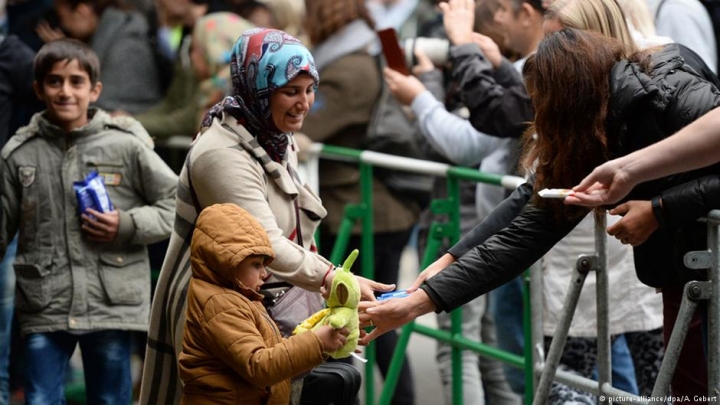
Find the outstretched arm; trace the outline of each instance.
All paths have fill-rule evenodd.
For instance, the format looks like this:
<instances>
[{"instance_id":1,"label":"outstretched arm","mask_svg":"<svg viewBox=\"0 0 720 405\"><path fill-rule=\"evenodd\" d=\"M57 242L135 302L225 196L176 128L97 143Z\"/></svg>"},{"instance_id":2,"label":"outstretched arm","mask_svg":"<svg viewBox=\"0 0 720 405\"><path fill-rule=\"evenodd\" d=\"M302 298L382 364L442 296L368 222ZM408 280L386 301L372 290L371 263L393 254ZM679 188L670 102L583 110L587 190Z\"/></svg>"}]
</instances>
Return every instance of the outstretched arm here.
<instances>
[{"instance_id":1,"label":"outstretched arm","mask_svg":"<svg viewBox=\"0 0 720 405\"><path fill-rule=\"evenodd\" d=\"M575 195L565 198L565 203L592 207L616 203L629 194L633 187L640 183L678 173L698 169L720 161L720 109L716 108L673 135L659 142L620 158L612 160L598 167L575 187Z\"/></svg>"}]
</instances>

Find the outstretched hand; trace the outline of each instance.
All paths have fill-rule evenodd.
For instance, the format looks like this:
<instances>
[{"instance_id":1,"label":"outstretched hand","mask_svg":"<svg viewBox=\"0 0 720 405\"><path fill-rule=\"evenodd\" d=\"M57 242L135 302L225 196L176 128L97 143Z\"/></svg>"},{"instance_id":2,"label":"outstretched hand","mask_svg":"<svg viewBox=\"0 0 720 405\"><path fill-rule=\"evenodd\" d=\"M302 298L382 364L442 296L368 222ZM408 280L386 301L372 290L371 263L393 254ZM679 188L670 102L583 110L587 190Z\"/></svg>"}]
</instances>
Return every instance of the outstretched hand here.
<instances>
[{"instance_id":1,"label":"outstretched hand","mask_svg":"<svg viewBox=\"0 0 720 405\"><path fill-rule=\"evenodd\" d=\"M371 280L360 276L356 276L360 285L361 293L361 299L367 301L377 301L374 293L375 291L386 292L394 291L396 287L395 284L386 284Z\"/></svg>"},{"instance_id":2,"label":"outstretched hand","mask_svg":"<svg viewBox=\"0 0 720 405\"><path fill-rule=\"evenodd\" d=\"M597 167L586 177L577 186L573 187L574 194L565 198L565 204L593 207L612 204L617 202L629 194L635 184L631 179L625 168L624 160L622 158L606 162L606 163Z\"/></svg>"},{"instance_id":3,"label":"outstretched hand","mask_svg":"<svg viewBox=\"0 0 720 405\"><path fill-rule=\"evenodd\" d=\"M379 302L373 303L368 302L362 303L359 307L359 317L361 326L366 326L375 327L371 331L360 338L358 343L365 346L378 337L389 331L400 327L427 313L432 312L435 308L434 304L427 295L424 290L419 290L404 298L394 298Z\"/></svg>"},{"instance_id":4,"label":"outstretched hand","mask_svg":"<svg viewBox=\"0 0 720 405\"><path fill-rule=\"evenodd\" d=\"M428 279L434 276L455 261L454 257L448 253L446 253L430 265L424 270L420 273L416 279L407 290L408 293L418 290L421 285Z\"/></svg>"}]
</instances>

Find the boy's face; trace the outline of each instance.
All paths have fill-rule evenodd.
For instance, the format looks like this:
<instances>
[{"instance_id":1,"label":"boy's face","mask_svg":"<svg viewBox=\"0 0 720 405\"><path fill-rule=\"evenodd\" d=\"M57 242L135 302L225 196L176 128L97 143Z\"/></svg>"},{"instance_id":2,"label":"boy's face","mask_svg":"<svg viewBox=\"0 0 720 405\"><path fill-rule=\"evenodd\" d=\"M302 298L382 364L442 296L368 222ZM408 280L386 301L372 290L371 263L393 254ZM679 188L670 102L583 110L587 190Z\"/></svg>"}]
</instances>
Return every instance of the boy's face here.
<instances>
[{"instance_id":1,"label":"boy's face","mask_svg":"<svg viewBox=\"0 0 720 405\"><path fill-rule=\"evenodd\" d=\"M252 255L247 257L242 261L240 263L237 269L237 280L243 284L246 287L254 291L258 291L260 289L264 282L263 280L267 277L267 272L265 268L265 256L257 255Z\"/></svg>"},{"instance_id":2,"label":"boy's face","mask_svg":"<svg viewBox=\"0 0 720 405\"><path fill-rule=\"evenodd\" d=\"M38 98L46 104L46 115L50 121L68 131L87 125L89 104L98 100L103 85L99 82L92 86L89 75L81 66L77 60L68 61L64 60L56 62L51 70L45 77L43 83L34 82L34 88Z\"/></svg>"}]
</instances>

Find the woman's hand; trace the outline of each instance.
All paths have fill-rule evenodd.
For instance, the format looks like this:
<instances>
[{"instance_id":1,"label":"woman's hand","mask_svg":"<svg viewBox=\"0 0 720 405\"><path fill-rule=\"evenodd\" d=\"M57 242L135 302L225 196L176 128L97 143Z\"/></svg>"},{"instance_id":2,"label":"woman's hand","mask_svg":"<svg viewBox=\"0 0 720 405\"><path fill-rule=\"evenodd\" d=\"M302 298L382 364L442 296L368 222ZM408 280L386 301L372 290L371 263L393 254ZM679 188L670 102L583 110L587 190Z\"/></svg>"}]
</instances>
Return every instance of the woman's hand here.
<instances>
[{"instance_id":1,"label":"woman's hand","mask_svg":"<svg viewBox=\"0 0 720 405\"><path fill-rule=\"evenodd\" d=\"M412 321L420 316L435 310L435 306L424 290L419 290L404 298L394 298L383 301L373 305L373 303L366 303L360 307L360 318L361 326L367 326L374 327L374 329L359 339L359 345L366 345L381 335L404 325Z\"/></svg>"},{"instance_id":2,"label":"woman's hand","mask_svg":"<svg viewBox=\"0 0 720 405\"><path fill-rule=\"evenodd\" d=\"M628 172L626 168L625 158L619 158L605 163L597 167L586 177L577 186L573 187L574 194L565 198L564 203L568 204L592 207L616 203L629 194L636 183L630 179L633 177Z\"/></svg>"},{"instance_id":3,"label":"woman's hand","mask_svg":"<svg viewBox=\"0 0 720 405\"><path fill-rule=\"evenodd\" d=\"M386 67L383 72L388 88L398 102L404 105L410 105L415 98L421 93L426 90L425 86L414 76L407 76L392 69Z\"/></svg>"},{"instance_id":4,"label":"woman's hand","mask_svg":"<svg viewBox=\"0 0 720 405\"><path fill-rule=\"evenodd\" d=\"M361 300L372 301L376 301L374 293L375 291L386 292L394 291L396 287L395 284L385 284L374 281L360 276L356 276L360 285L361 293Z\"/></svg>"},{"instance_id":5,"label":"woman's hand","mask_svg":"<svg viewBox=\"0 0 720 405\"><path fill-rule=\"evenodd\" d=\"M645 242L656 229L658 229L659 225L654 215L650 201L644 201L634 200L620 205L608 212L612 215L620 215L624 217L606 229L609 234L619 240L624 244L629 244L633 246L637 246Z\"/></svg>"},{"instance_id":6,"label":"woman's hand","mask_svg":"<svg viewBox=\"0 0 720 405\"><path fill-rule=\"evenodd\" d=\"M426 280L432 277L447 267L455 261L455 257L448 253L446 253L430 265L424 270L420 273L416 279L407 290L408 293L413 292L417 290Z\"/></svg>"},{"instance_id":7,"label":"woman's hand","mask_svg":"<svg viewBox=\"0 0 720 405\"><path fill-rule=\"evenodd\" d=\"M447 36L453 45L459 45L471 43L475 16L475 4L474 0L447 0L447 2L440 3L439 6L443 15L443 21Z\"/></svg>"}]
</instances>

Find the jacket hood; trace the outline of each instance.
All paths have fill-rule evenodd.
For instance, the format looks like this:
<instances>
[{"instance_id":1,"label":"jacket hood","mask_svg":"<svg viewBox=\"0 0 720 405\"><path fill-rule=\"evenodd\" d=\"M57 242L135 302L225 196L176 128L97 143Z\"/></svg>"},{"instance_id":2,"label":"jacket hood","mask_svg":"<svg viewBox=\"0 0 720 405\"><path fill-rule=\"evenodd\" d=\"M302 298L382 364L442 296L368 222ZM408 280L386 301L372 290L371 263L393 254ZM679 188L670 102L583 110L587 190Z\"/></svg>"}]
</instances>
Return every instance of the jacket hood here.
<instances>
[{"instance_id":1,"label":"jacket hood","mask_svg":"<svg viewBox=\"0 0 720 405\"><path fill-rule=\"evenodd\" d=\"M264 265L269 264L274 257L274 252L267 234L258 221L242 208L234 204L214 204L204 209L197 218L191 244L191 262L194 277L223 287L235 289L252 298L260 296L237 281L236 270L241 261L251 255L263 255L268 258Z\"/></svg>"}]
</instances>

